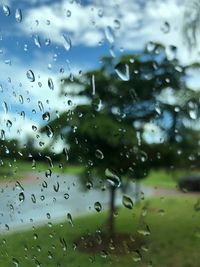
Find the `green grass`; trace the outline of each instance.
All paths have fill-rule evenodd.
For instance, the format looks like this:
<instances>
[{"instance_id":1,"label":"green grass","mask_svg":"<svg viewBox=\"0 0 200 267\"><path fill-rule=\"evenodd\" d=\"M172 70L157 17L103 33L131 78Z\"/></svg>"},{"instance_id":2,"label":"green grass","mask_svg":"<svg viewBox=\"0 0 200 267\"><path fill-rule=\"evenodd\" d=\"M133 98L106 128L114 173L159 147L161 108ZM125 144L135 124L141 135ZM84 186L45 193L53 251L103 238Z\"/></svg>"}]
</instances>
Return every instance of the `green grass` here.
<instances>
[{"instance_id":1,"label":"green grass","mask_svg":"<svg viewBox=\"0 0 200 267\"><path fill-rule=\"evenodd\" d=\"M1 235L0 240L0 266L4 267L11 266L18 266L13 264L13 259L18 259L20 267L27 266L37 266L38 261L43 266L53 267L57 266L84 267L89 267L112 266L119 267L124 266L128 267L137 266L150 266L149 263L152 262L153 266L172 267L199 267L200 235L200 213L193 208L197 200L195 197L177 197L175 198L157 198L145 201L139 206L134 207L132 211L122 208L116 218L116 227L118 232L123 232L130 233L133 237L137 231L143 233L144 225L147 224L150 230L150 235L145 237L141 234L141 237L146 239L146 248L140 250L142 257L141 261L136 263L133 251L126 255L112 255L110 254L106 257L102 257L100 253L95 254L89 253L84 253L77 250L74 243L78 238L88 232L92 233L103 224L107 215L102 212L91 215L86 217L82 217L74 220L74 228L66 220L62 224L52 225L37 228L19 233L5 235ZM66 251L63 250L63 246L60 240L64 238L67 245ZM143 215L141 220L141 211Z\"/></svg>"},{"instance_id":2,"label":"green grass","mask_svg":"<svg viewBox=\"0 0 200 267\"><path fill-rule=\"evenodd\" d=\"M143 180L140 182L144 185L156 187L169 188L169 189L174 188L176 188L177 182L177 181L181 176L190 175L194 172L190 171L182 170L172 170L158 169L159 170L154 170L150 171L149 175Z\"/></svg>"},{"instance_id":3,"label":"green grass","mask_svg":"<svg viewBox=\"0 0 200 267\"><path fill-rule=\"evenodd\" d=\"M5 160L3 165L0 166L0 179L14 179L14 180L22 178L28 173L31 172L35 172L35 173L47 171L45 170L50 169L55 173L60 173L77 175L81 173L83 169L83 167L74 165L65 165L61 168L59 167L59 163L55 163L51 168L47 162L43 162L37 161L35 167L36 168L32 167L32 162L30 161L20 161L12 162L14 161Z\"/></svg>"}]
</instances>

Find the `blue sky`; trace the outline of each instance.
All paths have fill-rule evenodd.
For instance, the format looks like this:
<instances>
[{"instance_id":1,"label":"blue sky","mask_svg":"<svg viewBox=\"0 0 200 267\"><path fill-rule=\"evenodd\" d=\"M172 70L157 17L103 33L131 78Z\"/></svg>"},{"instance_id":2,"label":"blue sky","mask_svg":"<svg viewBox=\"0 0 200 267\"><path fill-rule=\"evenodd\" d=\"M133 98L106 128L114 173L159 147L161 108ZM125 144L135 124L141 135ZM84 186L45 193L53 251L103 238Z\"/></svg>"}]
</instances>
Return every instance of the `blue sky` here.
<instances>
[{"instance_id":1,"label":"blue sky","mask_svg":"<svg viewBox=\"0 0 200 267\"><path fill-rule=\"evenodd\" d=\"M183 40L181 33L184 13L186 6L184 1L174 0L161 1L157 0L90 0L86 1L74 0L22 0L18 1L7 0L1 1L0 12L0 102L0 129L5 129L8 137L18 136L23 139L26 134L33 134L32 125L40 126L42 119L42 114L38 106L38 100L43 103L44 111L49 111L55 116L55 110L62 111L68 109L67 100L58 98L59 86L59 78L68 74L78 75L79 71L83 72L89 69L98 68L101 64L99 60L102 56L111 55L110 48L116 56L124 53L128 53L143 49L144 45L149 41L162 42L167 46L175 44L178 48L178 56L182 63L187 63L199 58L196 53L189 54ZM26 76L27 70L32 70L35 76L35 82L30 82ZM14 123L9 131L5 125L8 118ZM21 11L22 21L16 20L16 10ZM48 83L50 77L54 84L54 90L49 89ZM9 106L6 113L3 107L4 101ZM23 110L26 114L25 119L21 118L20 114ZM6 13L8 6L11 14ZM59 72L62 67L65 74Z\"/></svg>"}]
</instances>

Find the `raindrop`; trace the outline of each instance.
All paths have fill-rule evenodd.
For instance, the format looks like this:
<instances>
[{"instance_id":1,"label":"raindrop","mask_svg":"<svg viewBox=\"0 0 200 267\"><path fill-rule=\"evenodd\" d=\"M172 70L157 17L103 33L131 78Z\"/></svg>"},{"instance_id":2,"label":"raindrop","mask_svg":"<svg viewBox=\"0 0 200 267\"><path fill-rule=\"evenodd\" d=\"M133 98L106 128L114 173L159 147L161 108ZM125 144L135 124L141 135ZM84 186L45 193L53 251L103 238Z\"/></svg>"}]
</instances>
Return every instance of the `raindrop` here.
<instances>
[{"instance_id":1,"label":"raindrop","mask_svg":"<svg viewBox=\"0 0 200 267\"><path fill-rule=\"evenodd\" d=\"M48 38L46 39L45 40L45 45L48 46L51 44L51 40Z\"/></svg>"},{"instance_id":2,"label":"raindrop","mask_svg":"<svg viewBox=\"0 0 200 267\"><path fill-rule=\"evenodd\" d=\"M100 254L102 258L107 258L108 257L108 253L104 250L102 250Z\"/></svg>"},{"instance_id":3,"label":"raindrop","mask_svg":"<svg viewBox=\"0 0 200 267\"><path fill-rule=\"evenodd\" d=\"M15 16L16 21L19 23L22 21L22 14L21 9L16 9Z\"/></svg>"},{"instance_id":4,"label":"raindrop","mask_svg":"<svg viewBox=\"0 0 200 267\"><path fill-rule=\"evenodd\" d=\"M48 169L45 173L46 178L50 178L52 174L52 173L51 169Z\"/></svg>"},{"instance_id":5,"label":"raindrop","mask_svg":"<svg viewBox=\"0 0 200 267\"><path fill-rule=\"evenodd\" d=\"M5 140L5 131L3 130L1 130L0 140L1 138L1 140Z\"/></svg>"},{"instance_id":6,"label":"raindrop","mask_svg":"<svg viewBox=\"0 0 200 267\"><path fill-rule=\"evenodd\" d=\"M53 188L55 192L58 192L59 190L59 183L57 182L54 186L53 184Z\"/></svg>"},{"instance_id":7,"label":"raindrop","mask_svg":"<svg viewBox=\"0 0 200 267\"><path fill-rule=\"evenodd\" d=\"M52 160L50 156L45 156L45 157L48 161L50 167L53 168L53 164Z\"/></svg>"},{"instance_id":8,"label":"raindrop","mask_svg":"<svg viewBox=\"0 0 200 267\"><path fill-rule=\"evenodd\" d=\"M63 44L66 50L69 51L70 50L72 46L71 39L69 38L70 37L65 34L62 35L63 39Z\"/></svg>"},{"instance_id":9,"label":"raindrop","mask_svg":"<svg viewBox=\"0 0 200 267\"><path fill-rule=\"evenodd\" d=\"M86 184L86 188L90 190L93 186L93 183L90 181L89 180Z\"/></svg>"},{"instance_id":10,"label":"raindrop","mask_svg":"<svg viewBox=\"0 0 200 267\"><path fill-rule=\"evenodd\" d=\"M128 64L118 63L115 67L115 71L120 79L124 81L129 81L130 77L129 68Z\"/></svg>"},{"instance_id":11,"label":"raindrop","mask_svg":"<svg viewBox=\"0 0 200 267\"><path fill-rule=\"evenodd\" d=\"M102 102L100 98L98 97L94 97L92 100L92 105L97 112L99 112L102 108ZM78 113L80 114L79 117L82 117L83 114L82 113Z\"/></svg>"},{"instance_id":12,"label":"raindrop","mask_svg":"<svg viewBox=\"0 0 200 267\"><path fill-rule=\"evenodd\" d=\"M41 101L38 101L38 106L41 112L45 111L44 110L44 109L43 105Z\"/></svg>"},{"instance_id":13,"label":"raindrop","mask_svg":"<svg viewBox=\"0 0 200 267\"><path fill-rule=\"evenodd\" d=\"M134 262L140 262L142 259L142 257L139 252L135 251L132 253L132 258Z\"/></svg>"},{"instance_id":14,"label":"raindrop","mask_svg":"<svg viewBox=\"0 0 200 267\"><path fill-rule=\"evenodd\" d=\"M115 37L113 29L109 26L107 26L105 30L105 35L109 43L113 44L115 40Z\"/></svg>"},{"instance_id":15,"label":"raindrop","mask_svg":"<svg viewBox=\"0 0 200 267\"><path fill-rule=\"evenodd\" d=\"M100 202L95 202L94 205L95 210L98 212L100 212L102 210L102 206L101 206Z\"/></svg>"},{"instance_id":16,"label":"raindrop","mask_svg":"<svg viewBox=\"0 0 200 267\"><path fill-rule=\"evenodd\" d=\"M114 20L114 27L116 30L120 28L121 25L119 20L115 19L117 20Z\"/></svg>"},{"instance_id":17,"label":"raindrop","mask_svg":"<svg viewBox=\"0 0 200 267\"><path fill-rule=\"evenodd\" d=\"M145 236L149 236L150 234L150 230L147 224L145 227L145 229L139 229L137 232L141 235Z\"/></svg>"},{"instance_id":18,"label":"raindrop","mask_svg":"<svg viewBox=\"0 0 200 267\"><path fill-rule=\"evenodd\" d=\"M72 225L70 226L73 226L73 222L72 217L70 213L67 213L67 218L68 222Z\"/></svg>"},{"instance_id":19,"label":"raindrop","mask_svg":"<svg viewBox=\"0 0 200 267\"><path fill-rule=\"evenodd\" d=\"M165 22L164 22L163 26L161 28L162 32L166 34L169 33L170 29L170 25L167 21Z\"/></svg>"},{"instance_id":20,"label":"raindrop","mask_svg":"<svg viewBox=\"0 0 200 267\"><path fill-rule=\"evenodd\" d=\"M8 232L9 230L10 229L8 224L5 224L5 227Z\"/></svg>"},{"instance_id":21,"label":"raindrop","mask_svg":"<svg viewBox=\"0 0 200 267\"><path fill-rule=\"evenodd\" d=\"M8 106L6 102L4 101L2 104L4 111L7 115L8 112Z\"/></svg>"},{"instance_id":22,"label":"raindrop","mask_svg":"<svg viewBox=\"0 0 200 267\"><path fill-rule=\"evenodd\" d=\"M108 169L106 169L105 172L105 174L107 178L107 180L111 186L118 187L116 188L120 187L121 183L121 181L119 177L110 170Z\"/></svg>"},{"instance_id":23,"label":"raindrop","mask_svg":"<svg viewBox=\"0 0 200 267\"><path fill-rule=\"evenodd\" d=\"M33 131L37 131L37 127L34 125L32 125L32 129Z\"/></svg>"},{"instance_id":24,"label":"raindrop","mask_svg":"<svg viewBox=\"0 0 200 267\"><path fill-rule=\"evenodd\" d=\"M48 121L50 120L50 116L49 112L45 112L42 116L43 120Z\"/></svg>"},{"instance_id":25,"label":"raindrop","mask_svg":"<svg viewBox=\"0 0 200 267\"><path fill-rule=\"evenodd\" d=\"M34 194L32 194L31 197L32 202L35 204L36 202L36 198Z\"/></svg>"},{"instance_id":26,"label":"raindrop","mask_svg":"<svg viewBox=\"0 0 200 267\"><path fill-rule=\"evenodd\" d=\"M13 264L17 267L19 267L19 262L16 258L12 258L12 260Z\"/></svg>"},{"instance_id":27,"label":"raindrop","mask_svg":"<svg viewBox=\"0 0 200 267\"><path fill-rule=\"evenodd\" d=\"M18 180L17 182L16 180L15 187L16 189L24 191L24 189Z\"/></svg>"},{"instance_id":28,"label":"raindrop","mask_svg":"<svg viewBox=\"0 0 200 267\"><path fill-rule=\"evenodd\" d=\"M35 45L39 48L41 48L41 44L40 39L38 35L35 35L34 37L34 41Z\"/></svg>"},{"instance_id":29,"label":"raindrop","mask_svg":"<svg viewBox=\"0 0 200 267\"><path fill-rule=\"evenodd\" d=\"M10 9L7 5L3 5L2 10L3 8L3 12L5 16L9 16L11 12L10 13Z\"/></svg>"},{"instance_id":30,"label":"raindrop","mask_svg":"<svg viewBox=\"0 0 200 267\"><path fill-rule=\"evenodd\" d=\"M155 50L156 46L154 42L151 41L147 43L147 51L149 52L153 52Z\"/></svg>"},{"instance_id":31,"label":"raindrop","mask_svg":"<svg viewBox=\"0 0 200 267\"><path fill-rule=\"evenodd\" d=\"M12 122L9 120L7 120L6 125L9 129L10 128L12 127Z\"/></svg>"},{"instance_id":32,"label":"raindrop","mask_svg":"<svg viewBox=\"0 0 200 267\"><path fill-rule=\"evenodd\" d=\"M34 82L35 80L35 76L32 70L28 70L26 74L27 77L30 82Z\"/></svg>"},{"instance_id":33,"label":"raindrop","mask_svg":"<svg viewBox=\"0 0 200 267\"><path fill-rule=\"evenodd\" d=\"M36 167L36 162L33 158L32 165L32 169L35 169Z\"/></svg>"},{"instance_id":34,"label":"raindrop","mask_svg":"<svg viewBox=\"0 0 200 267\"><path fill-rule=\"evenodd\" d=\"M95 151L95 154L96 158L101 159L105 158L104 157L104 155L102 151L98 149Z\"/></svg>"},{"instance_id":35,"label":"raindrop","mask_svg":"<svg viewBox=\"0 0 200 267\"><path fill-rule=\"evenodd\" d=\"M48 125L46 127L46 133L49 138L52 138L54 135L54 131L52 127Z\"/></svg>"},{"instance_id":36,"label":"raindrop","mask_svg":"<svg viewBox=\"0 0 200 267\"><path fill-rule=\"evenodd\" d=\"M69 152L67 148L64 148L63 151L64 156L65 154L66 161L68 161L69 157Z\"/></svg>"},{"instance_id":37,"label":"raindrop","mask_svg":"<svg viewBox=\"0 0 200 267\"><path fill-rule=\"evenodd\" d=\"M20 104L23 104L24 103L23 96L21 95L19 95L19 100Z\"/></svg>"},{"instance_id":38,"label":"raindrop","mask_svg":"<svg viewBox=\"0 0 200 267\"><path fill-rule=\"evenodd\" d=\"M92 95L95 95L96 88L95 87L95 77L96 76L92 75Z\"/></svg>"},{"instance_id":39,"label":"raindrop","mask_svg":"<svg viewBox=\"0 0 200 267\"><path fill-rule=\"evenodd\" d=\"M51 219L51 217L50 213L48 213L46 214L47 218L47 219Z\"/></svg>"},{"instance_id":40,"label":"raindrop","mask_svg":"<svg viewBox=\"0 0 200 267\"><path fill-rule=\"evenodd\" d=\"M20 202L24 202L25 198L25 196L23 192L20 192L19 196L19 200Z\"/></svg>"},{"instance_id":41,"label":"raindrop","mask_svg":"<svg viewBox=\"0 0 200 267\"><path fill-rule=\"evenodd\" d=\"M133 207L133 202L131 198L127 196L123 195L122 200L122 202L123 206L129 209L132 209Z\"/></svg>"},{"instance_id":42,"label":"raindrop","mask_svg":"<svg viewBox=\"0 0 200 267\"><path fill-rule=\"evenodd\" d=\"M67 193L65 193L64 196L65 199L69 199L69 194Z\"/></svg>"},{"instance_id":43,"label":"raindrop","mask_svg":"<svg viewBox=\"0 0 200 267\"><path fill-rule=\"evenodd\" d=\"M71 16L71 11L69 10L66 11L66 16L69 17Z\"/></svg>"},{"instance_id":44,"label":"raindrop","mask_svg":"<svg viewBox=\"0 0 200 267\"><path fill-rule=\"evenodd\" d=\"M48 78L48 87L52 90L54 90L54 86L53 81L51 78Z\"/></svg>"},{"instance_id":45,"label":"raindrop","mask_svg":"<svg viewBox=\"0 0 200 267\"><path fill-rule=\"evenodd\" d=\"M67 249L67 245L66 242L64 238L60 238L60 242L64 251L68 250Z\"/></svg>"}]
</instances>

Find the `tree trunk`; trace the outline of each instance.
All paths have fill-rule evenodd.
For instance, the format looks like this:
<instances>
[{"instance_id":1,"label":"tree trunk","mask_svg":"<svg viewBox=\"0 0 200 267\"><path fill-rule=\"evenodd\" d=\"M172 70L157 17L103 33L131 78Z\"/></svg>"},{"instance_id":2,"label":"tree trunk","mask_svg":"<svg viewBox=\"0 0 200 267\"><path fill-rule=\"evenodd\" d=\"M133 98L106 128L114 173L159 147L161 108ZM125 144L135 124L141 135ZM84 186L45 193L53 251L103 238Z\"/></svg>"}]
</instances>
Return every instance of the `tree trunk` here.
<instances>
[{"instance_id":1,"label":"tree trunk","mask_svg":"<svg viewBox=\"0 0 200 267\"><path fill-rule=\"evenodd\" d=\"M114 186L110 186L110 203L109 210L108 227L108 236L111 238L113 238L115 233L114 219L115 207L115 198L116 188Z\"/></svg>"}]
</instances>

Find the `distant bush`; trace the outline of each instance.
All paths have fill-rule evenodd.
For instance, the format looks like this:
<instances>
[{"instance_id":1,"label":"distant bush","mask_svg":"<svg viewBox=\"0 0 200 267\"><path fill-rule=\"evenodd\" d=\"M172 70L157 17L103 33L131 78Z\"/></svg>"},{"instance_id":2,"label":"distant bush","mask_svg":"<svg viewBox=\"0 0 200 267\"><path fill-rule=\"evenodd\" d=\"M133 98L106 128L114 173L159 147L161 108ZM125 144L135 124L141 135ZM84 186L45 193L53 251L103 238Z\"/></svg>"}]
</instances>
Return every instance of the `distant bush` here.
<instances>
[{"instance_id":1,"label":"distant bush","mask_svg":"<svg viewBox=\"0 0 200 267\"><path fill-rule=\"evenodd\" d=\"M197 175L193 175L195 176L191 176L181 177L178 182L178 186L181 190L192 191L200 191L200 174L199 176Z\"/></svg>"}]
</instances>

